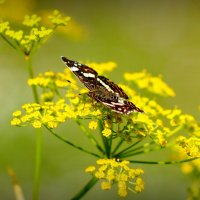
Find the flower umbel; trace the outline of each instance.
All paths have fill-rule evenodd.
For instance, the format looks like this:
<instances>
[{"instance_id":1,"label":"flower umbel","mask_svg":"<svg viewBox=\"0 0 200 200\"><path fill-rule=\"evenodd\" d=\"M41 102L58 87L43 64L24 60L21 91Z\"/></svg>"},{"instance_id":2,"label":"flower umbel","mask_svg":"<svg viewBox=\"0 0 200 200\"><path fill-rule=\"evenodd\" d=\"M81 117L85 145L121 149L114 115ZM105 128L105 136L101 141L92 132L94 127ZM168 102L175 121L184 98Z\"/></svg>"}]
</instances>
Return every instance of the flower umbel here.
<instances>
[{"instance_id":1,"label":"flower umbel","mask_svg":"<svg viewBox=\"0 0 200 200\"><path fill-rule=\"evenodd\" d=\"M74 115L75 118L75 112L74 114L72 109L71 111L68 106L63 99L62 99L55 103L51 102L44 102L42 105L34 103L32 104L26 104L21 107L24 109L25 113L24 115L20 114L19 113L18 115L19 111L14 112L13 115L14 117L12 121L11 120L11 125L21 126L25 126L30 125L35 128L39 128L43 125L47 126L49 128L55 128L61 123L62 123L67 120L68 117L72 117Z\"/></svg>"},{"instance_id":2,"label":"flower umbel","mask_svg":"<svg viewBox=\"0 0 200 200\"><path fill-rule=\"evenodd\" d=\"M101 189L104 190L110 190L112 186L116 184L118 189L118 195L121 197L126 197L128 193L128 191L131 191L137 193L141 192L144 188L144 183L141 177L140 176L145 172L141 169L134 169L129 167L129 161L123 160L125 161L121 161L113 159L98 159L97 162L98 167L93 166L89 166L85 171L88 173L90 173L94 176L101 181Z\"/></svg>"},{"instance_id":3,"label":"flower umbel","mask_svg":"<svg viewBox=\"0 0 200 200\"><path fill-rule=\"evenodd\" d=\"M37 48L48 39L48 38L55 30L58 26L66 26L68 21L70 20L70 17L64 17L60 14L58 10L57 10L53 12L53 15L50 15L50 20L53 25L53 27L46 27L45 25L41 25L40 23L42 19L41 17L34 14L30 16L26 15L22 23L22 24L27 27L23 30L14 30L10 28L9 22L0 22L0 34L5 41L12 47L17 50L21 52L26 56L28 56Z\"/></svg>"}]
</instances>

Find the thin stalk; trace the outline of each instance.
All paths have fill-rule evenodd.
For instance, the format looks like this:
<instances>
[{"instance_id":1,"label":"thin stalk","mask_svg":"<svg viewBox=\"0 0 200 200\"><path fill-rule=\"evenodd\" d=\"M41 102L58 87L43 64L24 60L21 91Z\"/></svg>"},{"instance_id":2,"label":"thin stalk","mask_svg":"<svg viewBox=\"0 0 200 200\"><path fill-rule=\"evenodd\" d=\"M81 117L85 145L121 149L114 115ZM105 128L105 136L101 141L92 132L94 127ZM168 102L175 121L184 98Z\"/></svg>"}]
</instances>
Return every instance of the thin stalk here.
<instances>
[{"instance_id":1,"label":"thin stalk","mask_svg":"<svg viewBox=\"0 0 200 200\"><path fill-rule=\"evenodd\" d=\"M107 158L110 158L110 147L109 143L108 138L104 137L102 132L103 130L103 124L101 120L100 119L98 125L99 123L99 130L102 140L104 146L105 152Z\"/></svg>"},{"instance_id":2,"label":"thin stalk","mask_svg":"<svg viewBox=\"0 0 200 200\"><path fill-rule=\"evenodd\" d=\"M42 145L42 136L43 132L42 129L38 129L37 136L36 148L35 163L35 169L34 182L34 186L33 191L32 200L38 200L39 198L38 199L39 194L40 178L41 161L41 157Z\"/></svg>"},{"instance_id":3,"label":"thin stalk","mask_svg":"<svg viewBox=\"0 0 200 200\"><path fill-rule=\"evenodd\" d=\"M1 36L10 46L16 50L17 50L17 47L10 42L2 33Z\"/></svg>"},{"instance_id":4,"label":"thin stalk","mask_svg":"<svg viewBox=\"0 0 200 200\"><path fill-rule=\"evenodd\" d=\"M117 156L120 158L122 158L129 157L141 154L148 153L154 151L156 151L162 149L160 146L156 146L155 148L140 150L142 151L134 152L135 151L131 152L131 151Z\"/></svg>"},{"instance_id":5,"label":"thin stalk","mask_svg":"<svg viewBox=\"0 0 200 200\"><path fill-rule=\"evenodd\" d=\"M110 158L111 154L112 144L112 140L111 136L108 140L109 148L109 152L108 153Z\"/></svg>"},{"instance_id":6,"label":"thin stalk","mask_svg":"<svg viewBox=\"0 0 200 200\"><path fill-rule=\"evenodd\" d=\"M104 150L102 148L99 144L95 137L91 134L90 134L83 124L80 124L82 123L78 120L76 120L76 122L84 133L85 133L90 140L97 148L100 152L104 154Z\"/></svg>"},{"instance_id":7,"label":"thin stalk","mask_svg":"<svg viewBox=\"0 0 200 200\"><path fill-rule=\"evenodd\" d=\"M35 167L34 184L32 198L34 200L38 200L39 198L39 193L40 179L41 161L42 142L42 131L38 131L37 135L36 144ZM32 60L30 56L26 56L25 59L27 61L27 65L29 76L29 78L33 78L34 77L32 64ZM32 91L34 99L36 103L39 103L39 99L37 91L36 86L32 86Z\"/></svg>"},{"instance_id":8,"label":"thin stalk","mask_svg":"<svg viewBox=\"0 0 200 200\"><path fill-rule=\"evenodd\" d=\"M169 137L173 135L183 128L182 126L179 126L177 127L169 133L168 132L167 137Z\"/></svg>"},{"instance_id":9,"label":"thin stalk","mask_svg":"<svg viewBox=\"0 0 200 200\"><path fill-rule=\"evenodd\" d=\"M113 156L115 153L120 147L123 143L124 141L124 139L120 139L120 140L114 149L112 153Z\"/></svg>"},{"instance_id":10,"label":"thin stalk","mask_svg":"<svg viewBox=\"0 0 200 200\"><path fill-rule=\"evenodd\" d=\"M100 158L100 156L99 155L89 151L81 147L74 144L67 140L63 138L59 135L57 134L51 129L46 126L45 126L52 134L62 141L73 147L86 153L94 156Z\"/></svg>"},{"instance_id":11,"label":"thin stalk","mask_svg":"<svg viewBox=\"0 0 200 200\"><path fill-rule=\"evenodd\" d=\"M143 140L144 139L141 139L137 141L128 147L124 149L115 155L116 157L120 155L121 154L122 154L130 149L135 146ZM133 151L132 149L131 151Z\"/></svg>"},{"instance_id":12,"label":"thin stalk","mask_svg":"<svg viewBox=\"0 0 200 200\"><path fill-rule=\"evenodd\" d=\"M73 200L80 200L91 188L95 185L98 180L97 178L93 177L92 178L83 188L79 193L72 198L70 199Z\"/></svg>"},{"instance_id":13,"label":"thin stalk","mask_svg":"<svg viewBox=\"0 0 200 200\"><path fill-rule=\"evenodd\" d=\"M156 143L154 141L150 141L152 142L146 143L144 144L131 150L132 151L140 150L141 149L146 148L151 145ZM128 153L127 151L126 153Z\"/></svg>"},{"instance_id":14,"label":"thin stalk","mask_svg":"<svg viewBox=\"0 0 200 200\"><path fill-rule=\"evenodd\" d=\"M197 158L192 158L180 160L172 161L143 161L129 160L131 163L135 163L150 164L157 164L161 165L174 164L178 164L182 163L187 162L198 159L200 157L195 157Z\"/></svg>"},{"instance_id":15,"label":"thin stalk","mask_svg":"<svg viewBox=\"0 0 200 200\"><path fill-rule=\"evenodd\" d=\"M32 64L32 60L30 56L26 56L25 59L27 62L28 68L29 78L33 78L34 76ZM33 95L35 102L35 103L39 103L38 93L37 90L36 86L32 85L34 86L31 86Z\"/></svg>"}]
</instances>

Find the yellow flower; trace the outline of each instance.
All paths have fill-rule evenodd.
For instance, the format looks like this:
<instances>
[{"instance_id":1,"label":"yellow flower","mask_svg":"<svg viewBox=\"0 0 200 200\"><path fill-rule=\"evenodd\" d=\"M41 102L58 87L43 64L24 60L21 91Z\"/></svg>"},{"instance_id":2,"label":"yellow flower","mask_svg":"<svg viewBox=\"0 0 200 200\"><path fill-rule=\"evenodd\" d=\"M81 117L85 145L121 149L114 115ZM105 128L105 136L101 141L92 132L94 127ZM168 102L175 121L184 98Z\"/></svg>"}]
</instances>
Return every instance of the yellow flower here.
<instances>
[{"instance_id":1,"label":"yellow flower","mask_svg":"<svg viewBox=\"0 0 200 200\"><path fill-rule=\"evenodd\" d=\"M125 188L122 188L118 189L118 195L121 197L126 197L127 195L127 189Z\"/></svg>"},{"instance_id":2,"label":"yellow flower","mask_svg":"<svg viewBox=\"0 0 200 200\"><path fill-rule=\"evenodd\" d=\"M39 22L41 21L41 17L40 17L35 14L34 14L30 16L28 15L27 14L24 18L24 22L23 20L22 24L29 27L38 26Z\"/></svg>"},{"instance_id":3,"label":"yellow flower","mask_svg":"<svg viewBox=\"0 0 200 200\"><path fill-rule=\"evenodd\" d=\"M61 25L65 26L67 25L71 18L69 16L65 17L64 18L58 10L54 10L52 14L52 15L49 16L49 18L52 24L56 25L54 26L60 26L58 25L63 26Z\"/></svg>"},{"instance_id":4,"label":"yellow flower","mask_svg":"<svg viewBox=\"0 0 200 200\"><path fill-rule=\"evenodd\" d=\"M13 39L14 40L20 41L23 37L23 31L21 30L17 31L9 30L10 29L6 30L5 34L7 34L5 35Z\"/></svg>"},{"instance_id":5,"label":"yellow flower","mask_svg":"<svg viewBox=\"0 0 200 200\"><path fill-rule=\"evenodd\" d=\"M187 138L183 136L179 136L177 139L177 142L178 144L187 155L193 157L200 157L200 139L196 137L191 137Z\"/></svg>"},{"instance_id":6,"label":"yellow flower","mask_svg":"<svg viewBox=\"0 0 200 200\"><path fill-rule=\"evenodd\" d=\"M181 110L179 109L175 109L171 111L172 112L168 114L167 117L169 119L173 119L181 114Z\"/></svg>"},{"instance_id":7,"label":"yellow flower","mask_svg":"<svg viewBox=\"0 0 200 200\"><path fill-rule=\"evenodd\" d=\"M90 121L89 124L89 128L95 130L96 129L98 124L97 125L97 121Z\"/></svg>"},{"instance_id":8,"label":"yellow flower","mask_svg":"<svg viewBox=\"0 0 200 200\"><path fill-rule=\"evenodd\" d=\"M103 181L101 184L101 189L103 190L107 190L111 189L111 183L107 181Z\"/></svg>"},{"instance_id":9,"label":"yellow flower","mask_svg":"<svg viewBox=\"0 0 200 200\"><path fill-rule=\"evenodd\" d=\"M161 130L157 130L154 136L155 136L155 139L158 144L162 146L165 146L167 144L167 140L165 138L165 132L164 134Z\"/></svg>"},{"instance_id":10,"label":"yellow flower","mask_svg":"<svg viewBox=\"0 0 200 200\"><path fill-rule=\"evenodd\" d=\"M11 120L11 125L13 126L17 126L21 124L21 120L17 118L15 118Z\"/></svg>"},{"instance_id":11,"label":"yellow flower","mask_svg":"<svg viewBox=\"0 0 200 200\"><path fill-rule=\"evenodd\" d=\"M85 171L87 173L91 173L95 171L96 167L94 166L90 166L86 168Z\"/></svg>"},{"instance_id":12,"label":"yellow flower","mask_svg":"<svg viewBox=\"0 0 200 200\"><path fill-rule=\"evenodd\" d=\"M188 174L192 172L193 169L191 164L189 163L183 163L181 167L181 169L184 174Z\"/></svg>"},{"instance_id":13,"label":"yellow flower","mask_svg":"<svg viewBox=\"0 0 200 200\"><path fill-rule=\"evenodd\" d=\"M108 137L112 134L111 130L107 128L106 128L102 131L103 135L103 136Z\"/></svg>"},{"instance_id":14,"label":"yellow flower","mask_svg":"<svg viewBox=\"0 0 200 200\"><path fill-rule=\"evenodd\" d=\"M140 192L144 190L144 182L140 177L136 179L135 184L135 188L134 188L136 192Z\"/></svg>"},{"instance_id":15,"label":"yellow flower","mask_svg":"<svg viewBox=\"0 0 200 200\"><path fill-rule=\"evenodd\" d=\"M41 128L42 124L39 120L37 120L33 122L32 126L35 128Z\"/></svg>"},{"instance_id":16,"label":"yellow flower","mask_svg":"<svg viewBox=\"0 0 200 200\"><path fill-rule=\"evenodd\" d=\"M105 173L104 172L99 170L100 171L95 172L95 177L99 179L101 179L105 177Z\"/></svg>"},{"instance_id":17,"label":"yellow flower","mask_svg":"<svg viewBox=\"0 0 200 200\"><path fill-rule=\"evenodd\" d=\"M2 33L10 28L9 23L10 22L0 22L0 33Z\"/></svg>"},{"instance_id":18,"label":"yellow flower","mask_svg":"<svg viewBox=\"0 0 200 200\"><path fill-rule=\"evenodd\" d=\"M16 110L18 111L13 112L13 116L16 117L22 116L20 115L22 114L20 110Z\"/></svg>"},{"instance_id":19,"label":"yellow flower","mask_svg":"<svg viewBox=\"0 0 200 200\"><path fill-rule=\"evenodd\" d=\"M47 123L48 127L52 129L57 127L58 126L58 122L50 121Z\"/></svg>"}]
</instances>

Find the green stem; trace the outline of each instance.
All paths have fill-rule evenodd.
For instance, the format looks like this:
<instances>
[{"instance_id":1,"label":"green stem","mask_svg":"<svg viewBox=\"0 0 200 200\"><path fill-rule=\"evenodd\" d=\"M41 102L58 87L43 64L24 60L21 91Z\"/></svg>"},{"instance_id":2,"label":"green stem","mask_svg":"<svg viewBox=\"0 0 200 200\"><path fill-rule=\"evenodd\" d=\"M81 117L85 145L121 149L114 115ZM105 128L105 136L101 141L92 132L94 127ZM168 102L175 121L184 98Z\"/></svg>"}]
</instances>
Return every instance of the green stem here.
<instances>
[{"instance_id":1,"label":"green stem","mask_svg":"<svg viewBox=\"0 0 200 200\"><path fill-rule=\"evenodd\" d=\"M198 159L200 157L195 157L197 158L191 158L182 160L170 161L143 161L129 160L131 163L135 163L150 164L157 164L161 165L174 164L178 164L182 163L187 162Z\"/></svg>"},{"instance_id":2,"label":"green stem","mask_svg":"<svg viewBox=\"0 0 200 200\"><path fill-rule=\"evenodd\" d=\"M98 122L99 126L99 130L102 140L104 146L105 152L107 158L110 158L111 145L110 147L109 143L109 139L104 136L102 132L104 128L103 125L103 123L100 119Z\"/></svg>"},{"instance_id":3,"label":"green stem","mask_svg":"<svg viewBox=\"0 0 200 200\"><path fill-rule=\"evenodd\" d=\"M154 151L160 150L161 149L165 149L159 146L156 146L156 147L149 149L145 149L140 151L134 152L136 151L131 152L133 151L127 152L123 154L118 155L119 158L125 158L133 156L140 154L143 154L148 153Z\"/></svg>"},{"instance_id":4,"label":"green stem","mask_svg":"<svg viewBox=\"0 0 200 200\"><path fill-rule=\"evenodd\" d=\"M25 58L27 62L29 75L29 78L33 78L34 76L32 64L32 60L30 56L29 56L25 57ZM33 85L32 87L32 91L34 99L36 103L40 103L39 102L38 94L36 86Z\"/></svg>"},{"instance_id":5,"label":"green stem","mask_svg":"<svg viewBox=\"0 0 200 200\"><path fill-rule=\"evenodd\" d=\"M36 148L35 163L35 167L34 184L32 200L38 200L39 198L38 199L39 194L40 178L41 161L41 157L42 145L42 129L38 129L37 136Z\"/></svg>"},{"instance_id":6,"label":"green stem","mask_svg":"<svg viewBox=\"0 0 200 200\"><path fill-rule=\"evenodd\" d=\"M141 139L137 141L128 147L124 149L115 155L116 157L119 156L130 149L135 146L143 140L144 139ZM133 151L132 149L131 152ZM127 153L128 153L128 152L127 151Z\"/></svg>"},{"instance_id":7,"label":"green stem","mask_svg":"<svg viewBox=\"0 0 200 200\"><path fill-rule=\"evenodd\" d=\"M17 50L17 47L10 42L2 33L1 36L10 46L16 50Z\"/></svg>"},{"instance_id":8,"label":"green stem","mask_svg":"<svg viewBox=\"0 0 200 200\"><path fill-rule=\"evenodd\" d=\"M57 134L51 129L46 126L45 126L52 134L62 141L73 147L82 151L86 153L94 156L100 158L100 156L99 155L89 151L81 147L74 144L67 140L63 138L59 135Z\"/></svg>"},{"instance_id":9,"label":"green stem","mask_svg":"<svg viewBox=\"0 0 200 200\"><path fill-rule=\"evenodd\" d=\"M167 137L169 137L173 135L179 131L184 127L181 126L179 126L177 127L169 133L168 132Z\"/></svg>"},{"instance_id":10,"label":"green stem","mask_svg":"<svg viewBox=\"0 0 200 200\"><path fill-rule=\"evenodd\" d=\"M125 140L121 138L120 140L114 149L112 153L113 156L115 153L123 143L124 141Z\"/></svg>"},{"instance_id":11,"label":"green stem","mask_svg":"<svg viewBox=\"0 0 200 200\"><path fill-rule=\"evenodd\" d=\"M34 184L32 198L34 200L38 200L39 198L39 191L40 179L41 161L42 142L42 131L38 131L37 135L36 144L36 153L35 158L36 156L35 167ZM29 75L29 78L33 78L34 77L32 65L32 60L30 56L26 56L25 59L27 62L28 71ZM36 86L32 86L32 91L34 99L36 103L39 103L39 100L37 91Z\"/></svg>"},{"instance_id":12,"label":"green stem","mask_svg":"<svg viewBox=\"0 0 200 200\"><path fill-rule=\"evenodd\" d=\"M79 193L72 198L70 199L73 200L78 200L82 198L96 183L98 180L97 178L93 177L84 187Z\"/></svg>"}]
</instances>

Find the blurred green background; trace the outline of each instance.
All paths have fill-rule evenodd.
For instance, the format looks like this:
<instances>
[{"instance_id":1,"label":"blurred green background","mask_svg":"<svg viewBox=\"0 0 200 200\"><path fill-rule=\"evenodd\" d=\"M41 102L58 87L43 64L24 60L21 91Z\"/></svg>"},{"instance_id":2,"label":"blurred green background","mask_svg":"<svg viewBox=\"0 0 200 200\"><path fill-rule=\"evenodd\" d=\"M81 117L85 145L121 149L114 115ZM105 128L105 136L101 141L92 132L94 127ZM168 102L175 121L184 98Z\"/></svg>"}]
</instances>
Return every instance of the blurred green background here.
<instances>
[{"instance_id":1,"label":"blurred green background","mask_svg":"<svg viewBox=\"0 0 200 200\"><path fill-rule=\"evenodd\" d=\"M60 59L61 54L75 60L92 61L100 62L113 61L118 62L118 67L108 76L116 82L122 81L122 73L127 71L132 72L139 71L146 69L155 75L163 74L164 80L176 91L176 98L159 98L162 105L168 107L178 106L185 112L192 114L199 119L198 107L200 103L200 80L200 1L190 0L175 1L113 0L108 1L72 0L42 0L0 0L0 17L19 23L25 14L42 13L48 10L59 9L65 14L72 17L73 23L67 35L59 33L51 38L35 55L33 62L36 74L48 70L63 71L64 66ZM10 126L11 113L25 103L32 102L31 90L27 85L27 70L23 59L1 39L0 42L0 125L0 200L15 200L12 190L11 178L7 174L6 168L9 166L13 168L22 187L26 199L31 199L33 182L35 145L36 133L32 128L18 128ZM40 199L54 200L59 199L70 199L91 177L83 172L85 168L96 160L66 145L45 131L43 144L41 185L40 190ZM138 195L130 194L127 199L158 199L169 200L186 199L186 189L190 184L190 180L181 173L178 166L137 165L134 167L142 167L145 171L145 191ZM63 135L78 144L87 145L87 142L83 135L72 121L62 126ZM98 184L82 199L86 200L95 199L119 199L114 190L106 192L100 190ZM169 158L162 153L147 155L137 158L142 160L164 160Z\"/></svg>"}]
</instances>

